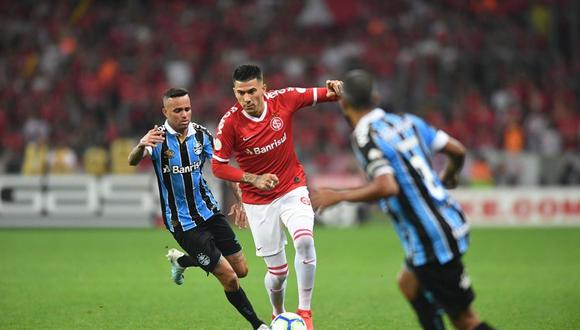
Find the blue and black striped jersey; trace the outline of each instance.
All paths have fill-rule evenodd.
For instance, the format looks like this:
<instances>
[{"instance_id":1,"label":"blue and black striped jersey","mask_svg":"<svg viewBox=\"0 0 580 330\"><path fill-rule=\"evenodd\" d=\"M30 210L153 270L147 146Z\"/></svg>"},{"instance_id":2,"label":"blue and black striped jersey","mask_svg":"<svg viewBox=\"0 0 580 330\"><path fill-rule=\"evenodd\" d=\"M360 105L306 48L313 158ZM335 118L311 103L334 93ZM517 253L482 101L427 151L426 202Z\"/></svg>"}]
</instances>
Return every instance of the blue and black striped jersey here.
<instances>
[{"instance_id":1,"label":"blue and black striped jersey","mask_svg":"<svg viewBox=\"0 0 580 330\"><path fill-rule=\"evenodd\" d=\"M377 176L385 174L392 174L399 186L399 194L380 200L381 209L392 216L394 227L403 245L406 256L412 264L418 266L428 263L436 262L443 264L463 254L469 248L468 235L469 229L459 205L447 192L431 164L432 155L445 146L450 137L444 132L433 128L420 118L410 114L399 115L386 112L378 107L361 118L353 133L353 147L358 160L371 180Z\"/></svg>"},{"instance_id":2,"label":"blue and black striped jersey","mask_svg":"<svg viewBox=\"0 0 580 330\"><path fill-rule=\"evenodd\" d=\"M194 123L190 123L187 137L181 142L177 132L166 123L162 126L165 130L165 141L154 148L147 148L152 160L158 183L160 197L161 211L166 227L173 232L177 229L185 231L193 228L212 217L216 213L220 212L218 203L214 197L202 175L202 169L205 161L212 159L212 149L213 139L207 128Z\"/></svg>"}]
</instances>

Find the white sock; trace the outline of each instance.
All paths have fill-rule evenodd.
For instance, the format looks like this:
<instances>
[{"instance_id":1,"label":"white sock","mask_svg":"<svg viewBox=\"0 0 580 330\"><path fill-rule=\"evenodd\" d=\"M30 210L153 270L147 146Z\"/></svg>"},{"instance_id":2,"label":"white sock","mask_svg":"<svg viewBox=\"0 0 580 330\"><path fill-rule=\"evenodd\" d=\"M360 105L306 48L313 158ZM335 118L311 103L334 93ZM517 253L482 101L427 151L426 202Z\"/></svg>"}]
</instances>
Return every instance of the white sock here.
<instances>
[{"instance_id":1,"label":"white sock","mask_svg":"<svg viewBox=\"0 0 580 330\"><path fill-rule=\"evenodd\" d=\"M285 312L284 302L285 298L286 281L289 271L286 259L285 252L281 250L281 252L273 256L264 257L268 270L265 276L264 282L273 310L273 315L277 315Z\"/></svg>"},{"instance_id":2,"label":"white sock","mask_svg":"<svg viewBox=\"0 0 580 330\"><path fill-rule=\"evenodd\" d=\"M302 229L294 233L294 245L296 250L295 263L295 268L297 277L299 300L298 308L302 310L310 310L315 277L316 265L316 255L312 233L310 230Z\"/></svg>"}]
</instances>

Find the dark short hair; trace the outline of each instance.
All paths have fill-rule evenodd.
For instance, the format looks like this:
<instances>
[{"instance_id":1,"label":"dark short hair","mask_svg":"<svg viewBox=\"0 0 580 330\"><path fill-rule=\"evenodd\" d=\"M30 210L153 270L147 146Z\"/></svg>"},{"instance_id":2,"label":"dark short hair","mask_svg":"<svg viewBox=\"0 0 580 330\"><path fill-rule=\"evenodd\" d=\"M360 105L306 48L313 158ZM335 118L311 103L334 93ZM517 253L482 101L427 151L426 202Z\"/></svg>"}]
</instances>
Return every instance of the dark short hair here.
<instances>
[{"instance_id":1,"label":"dark short hair","mask_svg":"<svg viewBox=\"0 0 580 330\"><path fill-rule=\"evenodd\" d=\"M184 88L171 88L167 90L163 93L164 98L171 98L183 96L188 94L188 91Z\"/></svg>"},{"instance_id":2,"label":"dark short hair","mask_svg":"<svg viewBox=\"0 0 580 330\"><path fill-rule=\"evenodd\" d=\"M375 102L373 98L374 92L374 80L371 74L363 70L358 69L347 72L343 80L343 91L342 96L346 102L356 109L368 109L373 107Z\"/></svg>"},{"instance_id":3,"label":"dark short hair","mask_svg":"<svg viewBox=\"0 0 580 330\"><path fill-rule=\"evenodd\" d=\"M163 95L163 102L170 98L180 97L186 95L188 95L188 91L184 88L171 88L167 90L166 90Z\"/></svg>"},{"instance_id":4,"label":"dark short hair","mask_svg":"<svg viewBox=\"0 0 580 330\"><path fill-rule=\"evenodd\" d=\"M261 69L257 65L245 64L237 67L234 71L232 76L233 82L237 81L244 82L254 79L261 81L263 80L263 75Z\"/></svg>"}]
</instances>

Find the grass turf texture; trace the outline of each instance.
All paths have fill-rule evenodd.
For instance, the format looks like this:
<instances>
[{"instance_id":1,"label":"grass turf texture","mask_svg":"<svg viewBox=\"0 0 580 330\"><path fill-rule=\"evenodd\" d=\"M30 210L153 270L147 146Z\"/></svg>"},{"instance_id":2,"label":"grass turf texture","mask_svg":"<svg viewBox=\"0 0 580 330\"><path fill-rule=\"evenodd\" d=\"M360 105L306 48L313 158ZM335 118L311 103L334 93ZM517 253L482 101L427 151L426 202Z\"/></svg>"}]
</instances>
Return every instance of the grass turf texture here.
<instances>
[{"instance_id":1,"label":"grass turf texture","mask_svg":"<svg viewBox=\"0 0 580 330\"><path fill-rule=\"evenodd\" d=\"M43 328L76 329L84 328L179 329L251 329L228 303L218 282L198 269L189 269L186 273L186 283L181 286L174 285L169 278L170 266L164 257L166 246L177 247L171 235L163 230L0 230L0 328ZM580 329L580 228L506 228L502 229L475 229L472 233L472 246L465 259L477 296L475 306L484 319L502 329ZM390 225L381 222L348 229L317 228L315 233L318 257L318 268L314 302L314 319L318 329L419 329L411 310L398 292L395 279L402 262L401 247ZM271 312L263 286L264 263L255 256L249 231L238 231L250 268L249 276L242 280L242 285L262 319L269 320ZM291 265L286 305L289 311L294 311L297 305L296 278ZM288 248L289 260L293 260L293 248Z\"/></svg>"}]
</instances>

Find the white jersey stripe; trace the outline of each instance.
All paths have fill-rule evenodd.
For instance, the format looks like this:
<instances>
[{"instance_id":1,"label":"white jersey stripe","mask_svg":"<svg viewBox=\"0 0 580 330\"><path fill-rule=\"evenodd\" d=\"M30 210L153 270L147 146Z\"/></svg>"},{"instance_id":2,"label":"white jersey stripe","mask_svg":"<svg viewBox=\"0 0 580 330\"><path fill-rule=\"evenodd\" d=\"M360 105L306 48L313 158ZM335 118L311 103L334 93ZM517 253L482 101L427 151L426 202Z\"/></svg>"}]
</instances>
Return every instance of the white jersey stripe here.
<instances>
[{"instance_id":1,"label":"white jersey stripe","mask_svg":"<svg viewBox=\"0 0 580 330\"><path fill-rule=\"evenodd\" d=\"M213 159L215 159L219 161L220 162L228 163L229 161L229 159L225 159L221 158L214 154L213 157Z\"/></svg>"},{"instance_id":2,"label":"white jersey stripe","mask_svg":"<svg viewBox=\"0 0 580 330\"><path fill-rule=\"evenodd\" d=\"M313 101L312 106L315 106L317 103L317 98L318 88L313 88Z\"/></svg>"}]
</instances>

